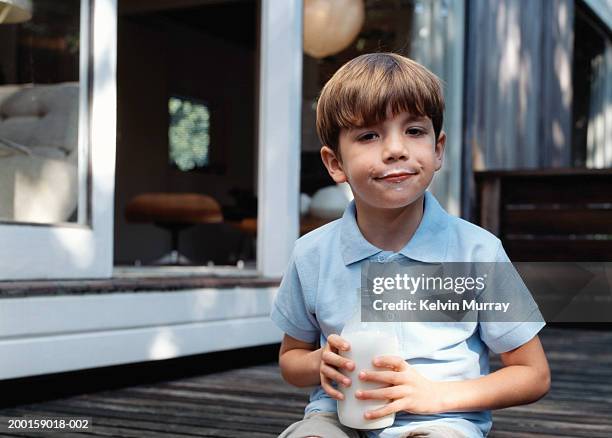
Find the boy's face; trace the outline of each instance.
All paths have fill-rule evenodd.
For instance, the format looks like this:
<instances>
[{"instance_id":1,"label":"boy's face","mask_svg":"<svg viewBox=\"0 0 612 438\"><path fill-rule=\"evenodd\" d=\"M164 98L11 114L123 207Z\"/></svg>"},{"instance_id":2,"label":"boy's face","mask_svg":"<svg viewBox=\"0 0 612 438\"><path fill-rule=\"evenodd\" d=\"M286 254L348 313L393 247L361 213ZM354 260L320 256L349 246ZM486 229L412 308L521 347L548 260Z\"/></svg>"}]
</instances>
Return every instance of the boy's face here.
<instances>
[{"instance_id":1,"label":"boy's face","mask_svg":"<svg viewBox=\"0 0 612 438\"><path fill-rule=\"evenodd\" d=\"M446 137L443 131L436 140L431 120L427 117L413 117L410 113L405 112L392 116L389 108L386 120L377 125L362 128L342 129L339 138L340 160L329 147L325 146L321 149L321 156L328 171L336 183L348 182L352 189L356 203L376 208L399 208L407 206L421 197L431 182L435 171L441 168Z\"/></svg>"}]
</instances>

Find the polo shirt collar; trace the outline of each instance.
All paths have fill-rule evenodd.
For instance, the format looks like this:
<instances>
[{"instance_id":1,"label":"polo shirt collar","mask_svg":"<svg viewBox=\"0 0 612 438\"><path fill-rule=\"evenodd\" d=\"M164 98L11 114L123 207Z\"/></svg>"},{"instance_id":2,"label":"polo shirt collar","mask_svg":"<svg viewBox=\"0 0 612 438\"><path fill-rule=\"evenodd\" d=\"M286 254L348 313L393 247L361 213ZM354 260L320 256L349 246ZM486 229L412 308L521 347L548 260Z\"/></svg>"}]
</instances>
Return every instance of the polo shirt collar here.
<instances>
[{"instance_id":1,"label":"polo shirt collar","mask_svg":"<svg viewBox=\"0 0 612 438\"><path fill-rule=\"evenodd\" d=\"M398 253L410 259L430 263L442 262L445 258L448 244L448 215L431 193L426 190L424 200L424 212L423 217L415 233L410 240ZM340 243L343 260L346 266L358 261L368 258L383 251L366 240L363 236L357 224L356 217L356 207L353 199L346 208L341 219Z\"/></svg>"}]
</instances>

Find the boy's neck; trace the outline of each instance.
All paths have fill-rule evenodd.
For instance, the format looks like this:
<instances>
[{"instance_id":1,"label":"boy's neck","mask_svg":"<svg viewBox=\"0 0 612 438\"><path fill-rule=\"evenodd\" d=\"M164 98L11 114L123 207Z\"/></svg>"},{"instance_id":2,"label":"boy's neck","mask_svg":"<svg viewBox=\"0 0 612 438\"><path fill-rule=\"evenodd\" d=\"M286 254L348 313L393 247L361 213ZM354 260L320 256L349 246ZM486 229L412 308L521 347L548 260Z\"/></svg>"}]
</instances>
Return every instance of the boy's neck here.
<instances>
[{"instance_id":1,"label":"boy's neck","mask_svg":"<svg viewBox=\"0 0 612 438\"><path fill-rule=\"evenodd\" d=\"M396 209L388 209L372 207L355 198L356 216L357 224L362 234L366 240L375 246L383 250L397 252L403 248L410 240L416 231L420 223L423 216L424 198L424 194L412 203L404 207Z\"/></svg>"}]
</instances>

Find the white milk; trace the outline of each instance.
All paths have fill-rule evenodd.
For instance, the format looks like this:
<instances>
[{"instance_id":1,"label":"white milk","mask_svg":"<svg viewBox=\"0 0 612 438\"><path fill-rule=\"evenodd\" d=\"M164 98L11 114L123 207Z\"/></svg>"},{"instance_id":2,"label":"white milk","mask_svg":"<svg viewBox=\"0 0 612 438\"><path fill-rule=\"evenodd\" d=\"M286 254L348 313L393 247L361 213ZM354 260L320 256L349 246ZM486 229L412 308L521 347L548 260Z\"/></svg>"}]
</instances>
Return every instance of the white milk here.
<instances>
[{"instance_id":1,"label":"white milk","mask_svg":"<svg viewBox=\"0 0 612 438\"><path fill-rule=\"evenodd\" d=\"M373 420L369 420L364 417L365 412L375 410L389 403L389 401L381 400L360 400L355 397L356 390L369 390L389 386L375 382L365 382L358 378L360 370L383 370L374 366L372 362L376 356L385 355L399 355L399 348L397 339L394 332L370 330L359 330L341 334L342 338L350 343L350 351L339 351L340 355L354 361L356 367L352 373L343 368L342 373L351 379L351 385L347 388L341 384L337 386L344 395L344 400L337 401L337 409L340 422L346 426L357 429L375 429L388 427L394 423L395 413Z\"/></svg>"}]
</instances>

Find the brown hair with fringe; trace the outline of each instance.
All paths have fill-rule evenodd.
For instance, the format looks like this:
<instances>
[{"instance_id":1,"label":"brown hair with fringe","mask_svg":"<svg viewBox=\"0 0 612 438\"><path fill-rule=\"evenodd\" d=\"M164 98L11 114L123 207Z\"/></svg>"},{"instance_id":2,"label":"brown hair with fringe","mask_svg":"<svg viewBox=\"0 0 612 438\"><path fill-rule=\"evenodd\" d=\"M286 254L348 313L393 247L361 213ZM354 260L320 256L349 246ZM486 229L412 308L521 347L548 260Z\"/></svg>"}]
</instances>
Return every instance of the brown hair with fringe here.
<instances>
[{"instance_id":1,"label":"brown hair with fringe","mask_svg":"<svg viewBox=\"0 0 612 438\"><path fill-rule=\"evenodd\" d=\"M399 54L388 52L380 52L361 55L349 61L337 70L323 88L318 99L316 114L316 125L317 133L322 144L330 147L339 159L339 136L341 130L374 125L384 121L389 105L394 116L405 111L417 116L431 118L436 140L439 136L443 125L444 99L440 79L421 64Z\"/></svg>"}]
</instances>

